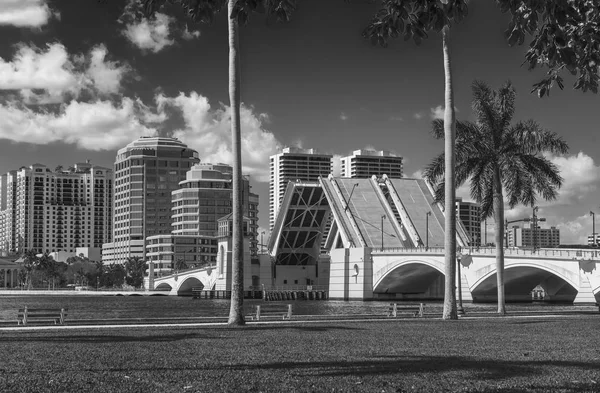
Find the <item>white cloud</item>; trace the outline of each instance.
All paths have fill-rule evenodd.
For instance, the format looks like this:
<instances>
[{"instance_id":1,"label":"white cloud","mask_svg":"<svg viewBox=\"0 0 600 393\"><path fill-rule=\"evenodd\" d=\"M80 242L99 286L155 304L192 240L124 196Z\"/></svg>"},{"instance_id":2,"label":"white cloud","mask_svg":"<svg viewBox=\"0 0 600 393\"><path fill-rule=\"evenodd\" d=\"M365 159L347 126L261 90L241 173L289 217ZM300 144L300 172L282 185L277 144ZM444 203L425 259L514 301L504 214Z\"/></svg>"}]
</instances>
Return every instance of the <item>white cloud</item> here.
<instances>
[{"instance_id":1,"label":"white cloud","mask_svg":"<svg viewBox=\"0 0 600 393\"><path fill-rule=\"evenodd\" d=\"M93 89L102 94L116 93L120 90L121 82L125 74L131 71L127 65L121 65L106 59L108 52L104 45L95 46L87 55L70 55L62 44L56 43L47 46L45 50L34 47L20 46L10 62L0 58L0 90L18 91L26 103L42 104L62 101L69 97L76 97L85 89ZM44 93L34 93L34 90L40 90Z\"/></svg>"},{"instance_id":2,"label":"white cloud","mask_svg":"<svg viewBox=\"0 0 600 393\"><path fill-rule=\"evenodd\" d=\"M418 112L414 114L413 117L418 120L422 119L425 116L422 113Z\"/></svg>"},{"instance_id":3,"label":"white cloud","mask_svg":"<svg viewBox=\"0 0 600 393\"><path fill-rule=\"evenodd\" d=\"M185 40L191 40L200 36L200 31L196 30L197 31L191 31L189 30L187 25L186 24L185 28L182 33L182 38Z\"/></svg>"},{"instance_id":4,"label":"white cloud","mask_svg":"<svg viewBox=\"0 0 600 393\"><path fill-rule=\"evenodd\" d=\"M558 223L557 227L561 232L561 244L587 244L587 236L592 234L592 218L588 215L583 215L569 221Z\"/></svg>"},{"instance_id":5,"label":"white cloud","mask_svg":"<svg viewBox=\"0 0 600 393\"><path fill-rule=\"evenodd\" d=\"M434 108L430 108L430 116L432 120L438 119L442 119L443 121L444 115L445 107L441 105L438 105L438 106ZM458 108L454 107L455 111L455 112L459 112Z\"/></svg>"},{"instance_id":6,"label":"white cloud","mask_svg":"<svg viewBox=\"0 0 600 393\"><path fill-rule=\"evenodd\" d=\"M175 40L170 37L171 33L170 29L170 25L175 19L161 13L156 13L154 21L146 18L127 24L122 33L132 44L143 50L148 50L154 53L157 53L166 47L174 44Z\"/></svg>"},{"instance_id":7,"label":"white cloud","mask_svg":"<svg viewBox=\"0 0 600 393\"><path fill-rule=\"evenodd\" d=\"M107 48L103 45L99 45L90 50L90 56L89 65L86 72L91 79L95 87L100 93L107 94L114 94L119 92L121 86L121 82L125 74L131 70L127 65L119 65L117 62L105 60L108 53Z\"/></svg>"},{"instance_id":8,"label":"white cloud","mask_svg":"<svg viewBox=\"0 0 600 393\"><path fill-rule=\"evenodd\" d=\"M340 120L345 121L349 118L348 117L344 112L341 112L340 117L339 116Z\"/></svg>"},{"instance_id":9,"label":"white cloud","mask_svg":"<svg viewBox=\"0 0 600 393\"><path fill-rule=\"evenodd\" d=\"M140 0L129 0L119 20L125 26L120 33L126 37L128 41L144 52L148 52L157 53L166 48L175 44L177 39L190 40L200 37L200 31L196 30L189 30L188 25L182 26L178 25L175 18L160 12L155 13L154 18L150 19L144 16L142 5Z\"/></svg>"},{"instance_id":10,"label":"white cloud","mask_svg":"<svg viewBox=\"0 0 600 393\"><path fill-rule=\"evenodd\" d=\"M0 0L0 25L7 25L17 27L38 28L48 23L48 21L53 15L59 17L58 13L54 13L49 7L46 0Z\"/></svg>"},{"instance_id":11,"label":"white cloud","mask_svg":"<svg viewBox=\"0 0 600 393\"><path fill-rule=\"evenodd\" d=\"M45 90L51 95L61 95L67 92L76 92L82 83L79 76L73 72L74 67L64 46L60 44L51 44L44 51L34 47L20 46L12 61L8 62L0 57L0 90L17 90L40 89Z\"/></svg>"},{"instance_id":12,"label":"white cloud","mask_svg":"<svg viewBox=\"0 0 600 393\"><path fill-rule=\"evenodd\" d=\"M133 99L124 98L120 104L116 105L109 101L99 101L88 103L73 101L62 107L59 113L43 112L37 112L27 108L20 107L16 104L0 105L0 138L20 142L39 144L62 142L75 145L88 150L112 150L122 146L140 136L150 136L156 134L156 130L143 125L138 118L143 116L144 108L140 108Z\"/></svg>"},{"instance_id":13,"label":"white cloud","mask_svg":"<svg viewBox=\"0 0 600 393\"><path fill-rule=\"evenodd\" d=\"M390 116L389 120L392 121L400 121L400 122L404 121L403 117L399 116Z\"/></svg>"},{"instance_id":14,"label":"white cloud","mask_svg":"<svg viewBox=\"0 0 600 393\"><path fill-rule=\"evenodd\" d=\"M578 203L588 195L596 192L600 183L600 167L595 165L594 161L590 156L580 151L577 155L548 157L554 164L558 166L560 173L564 180L563 185L559 191L559 196L557 201L551 202L541 202L541 204L571 204Z\"/></svg>"},{"instance_id":15,"label":"white cloud","mask_svg":"<svg viewBox=\"0 0 600 393\"><path fill-rule=\"evenodd\" d=\"M189 95L181 93L176 97L157 96L156 100L159 112L163 112L167 107L181 111L186 127L174 131L173 135L188 144L199 152L200 157L203 162L217 162L232 164L230 116L230 108L223 104L218 108L212 108L207 98L192 91ZM255 113L254 108L242 105L241 109L242 151L243 172L251 176L256 180L262 182L269 182L269 156L277 153L281 148L281 144L272 133L264 129L263 118L260 113Z\"/></svg>"},{"instance_id":16,"label":"white cloud","mask_svg":"<svg viewBox=\"0 0 600 393\"><path fill-rule=\"evenodd\" d=\"M430 110L430 115L432 119L443 119L444 117L444 107L441 105L436 106L438 107L432 108Z\"/></svg>"}]
</instances>

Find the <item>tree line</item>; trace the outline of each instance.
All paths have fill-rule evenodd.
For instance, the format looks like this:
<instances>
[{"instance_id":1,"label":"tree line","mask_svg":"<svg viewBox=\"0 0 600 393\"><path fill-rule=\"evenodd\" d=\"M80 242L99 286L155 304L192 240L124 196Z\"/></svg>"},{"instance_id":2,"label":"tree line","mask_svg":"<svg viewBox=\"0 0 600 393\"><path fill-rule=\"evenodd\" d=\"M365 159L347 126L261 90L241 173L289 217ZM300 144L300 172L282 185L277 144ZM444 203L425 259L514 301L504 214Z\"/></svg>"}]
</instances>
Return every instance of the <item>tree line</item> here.
<instances>
[{"instance_id":1,"label":"tree line","mask_svg":"<svg viewBox=\"0 0 600 393\"><path fill-rule=\"evenodd\" d=\"M112 263L107 265L100 261L93 261L81 254L78 256L70 257L64 262L55 261L49 253L36 254L34 250L28 250L23 255L23 268L19 273L19 287L26 289L46 289L50 290L77 286L102 289L126 288L143 288L146 269L146 263L139 257L131 257L123 264Z\"/></svg>"}]
</instances>

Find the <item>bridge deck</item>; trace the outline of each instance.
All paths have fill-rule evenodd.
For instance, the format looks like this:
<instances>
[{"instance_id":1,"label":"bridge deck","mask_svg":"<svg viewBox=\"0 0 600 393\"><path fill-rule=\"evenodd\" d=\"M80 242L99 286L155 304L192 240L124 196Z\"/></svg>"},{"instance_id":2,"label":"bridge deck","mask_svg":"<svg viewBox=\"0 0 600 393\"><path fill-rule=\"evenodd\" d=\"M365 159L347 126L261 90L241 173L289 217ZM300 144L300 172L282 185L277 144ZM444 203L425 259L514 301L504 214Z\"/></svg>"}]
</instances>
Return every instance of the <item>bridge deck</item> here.
<instances>
[{"instance_id":1,"label":"bridge deck","mask_svg":"<svg viewBox=\"0 0 600 393\"><path fill-rule=\"evenodd\" d=\"M350 210L362 235L368 247L377 248L382 248L382 216L387 216L383 221L383 242L385 246L394 247L404 247L402 239L395 235L395 231L389 219L395 219L395 217L389 217L377 193L374 189L370 179L337 179L340 188L345 199L349 202ZM349 197L353 187L354 191L350 200ZM354 187L356 183L359 186Z\"/></svg>"},{"instance_id":2,"label":"bridge deck","mask_svg":"<svg viewBox=\"0 0 600 393\"><path fill-rule=\"evenodd\" d=\"M432 214L429 218L429 234L428 241L430 246L439 246L444 244L444 216L428 189L423 180L417 179L390 179L392 184L411 220L416 230L425 245L426 241L426 213L431 210Z\"/></svg>"}]
</instances>

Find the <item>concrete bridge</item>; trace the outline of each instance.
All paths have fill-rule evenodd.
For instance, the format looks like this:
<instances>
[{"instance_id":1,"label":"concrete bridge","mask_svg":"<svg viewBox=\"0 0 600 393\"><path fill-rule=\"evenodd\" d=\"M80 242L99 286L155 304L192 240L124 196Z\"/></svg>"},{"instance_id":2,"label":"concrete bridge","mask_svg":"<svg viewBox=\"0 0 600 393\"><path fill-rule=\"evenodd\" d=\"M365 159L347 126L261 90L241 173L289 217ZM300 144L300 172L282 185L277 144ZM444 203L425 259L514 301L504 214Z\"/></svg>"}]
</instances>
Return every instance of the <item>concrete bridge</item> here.
<instances>
[{"instance_id":1,"label":"concrete bridge","mask_svg":"<svg viewBox=\"0 0 600 393\"><path fill-rule=\"evenodd\" d=\"M191 295L193 287L198 287L207 290L214 290L217 280L217 276L215 266L209 266L200 268L190 269L173 274L160 277L154 277L152 287L149 277L145 277L145 281L146 288L153 288L155 291L166 292L170 295Z\"/></svg>"},{"instance_id":2,"label":"concrete bridge","mask_svg":"<svg viewBox=\"0 0 600 393\"><path fill-rule=\"evenodd\" d=\"M392 298L399 299L442 298L444 288L444 248L404 248L379 250L355 248L349 249L331 250L330 297L344 299L377 299ZM505 249L505 292L507 301L531 301L531 289L540 284L546 293L546 300L559 302L590 303L600 302L600 263L595 251L556 249L544 249L535 251L518 249ZM463 300L478 302L497 301L495 248L474 249L463 249L460 264L460 275Z\"/></svg>"}]
</instances>

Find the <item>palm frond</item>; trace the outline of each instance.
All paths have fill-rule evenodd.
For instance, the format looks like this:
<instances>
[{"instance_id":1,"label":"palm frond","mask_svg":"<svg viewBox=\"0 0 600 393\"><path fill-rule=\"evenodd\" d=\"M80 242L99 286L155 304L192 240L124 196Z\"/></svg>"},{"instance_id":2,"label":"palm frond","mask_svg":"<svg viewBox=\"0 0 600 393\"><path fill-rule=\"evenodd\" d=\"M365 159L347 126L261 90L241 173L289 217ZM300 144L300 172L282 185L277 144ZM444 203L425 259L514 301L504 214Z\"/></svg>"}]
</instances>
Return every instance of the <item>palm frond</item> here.
<instances>
[{"instance_id":1,"label":"palm frond","mask_svg":"<svg viewBox=\"0 0 600 393\"><path fill-rule=\"evenodd\" d=\"M438 183L442 179L444 178L445 168L445 155L442 153L435 157L430 164L427 165L423 172L423 178L433 185Z\"/></svg>"},{"instance_id":2,"label":"palm frond","mask_svg":"<svg viewBox=\"0 0 600 393\"><path fill-rule=\"evenodd\" d=\"M497 109L499 116L499 122L498 126L503 129L507 129L510 125L515 112L515 108L516 92L512 85L510 81L507 81L499 88L497 96Z\"/></svg>"},{"instance_id":3,"label":"palm frond","mask_svg":"<svg viewBox=\"0 0 600 393\"><path fill-rule=\"evenodd\" d=\"M444 139L445 135L444 122L442 119L434 119L432 122L432 128L431 132L434 138L439 140L440 139Z\"/></svg>"},{"instance_id":4,"label":"palm frond","mask_svg":"<svg viewBox=\"0 0 600 393\"><path fill-rule=\"evenodd\" d=\"M475 113L479 127L496 131L498 122L497 114L494 107L494 103L496 99L495 95L488 85L481 81L475 80L472 85L473 100L472 101L472 108Z\"/></svg>"},{"instance_id":5,"label":"palm frond","mask_svg":"<svg viewBox=\"0 0 600 393\"><path fill-rule=\"evenodd\" d=\"M568 146L562 137L555 133L544 129L536 122L532 120L518 122L510 131L512 133L516 143L521 146L524 151L530 154L536 154L540 152L549 152L555 154L566 154L568 151Z\"/></svg>"}]
</instances>

